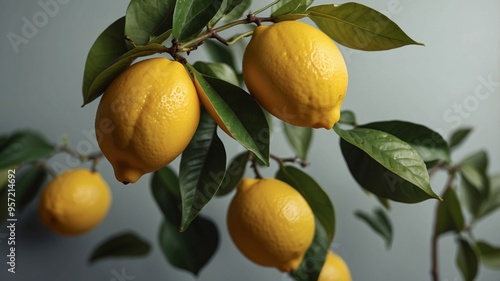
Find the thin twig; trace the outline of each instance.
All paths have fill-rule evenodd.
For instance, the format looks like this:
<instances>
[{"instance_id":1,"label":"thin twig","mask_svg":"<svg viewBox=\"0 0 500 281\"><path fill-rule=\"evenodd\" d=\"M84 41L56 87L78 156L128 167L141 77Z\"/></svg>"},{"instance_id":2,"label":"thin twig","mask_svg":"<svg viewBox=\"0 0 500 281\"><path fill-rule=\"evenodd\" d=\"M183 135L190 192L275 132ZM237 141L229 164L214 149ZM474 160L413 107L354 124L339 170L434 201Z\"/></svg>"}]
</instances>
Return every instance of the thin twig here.
<instances>
[{"instance_id":1,"label":"thin twig","mask_svg":"<svg viewBox=\"0 0 500 281\"><path fill-rule=\"evenodd\" d=\"M258 168L258 164L256 160L255 156L252 152L251 154L250 152L249 159L251 162L251 167L253 170L256 178L260 179L264 178L263 177Z\"/></svg>"}]
</instances>

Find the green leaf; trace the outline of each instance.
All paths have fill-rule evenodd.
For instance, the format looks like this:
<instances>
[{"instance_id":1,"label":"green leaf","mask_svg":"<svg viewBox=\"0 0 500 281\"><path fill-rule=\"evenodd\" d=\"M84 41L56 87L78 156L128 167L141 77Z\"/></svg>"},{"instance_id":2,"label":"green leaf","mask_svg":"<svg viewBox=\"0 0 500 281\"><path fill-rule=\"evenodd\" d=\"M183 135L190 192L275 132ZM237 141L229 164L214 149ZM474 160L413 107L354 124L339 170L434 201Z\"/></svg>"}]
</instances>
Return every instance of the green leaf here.
<instances>
[{"instance_id":1,"label":"green leaf","mask_svg":"<svg viewBox=\"0 0 500 281\"><path fill-rule=\"evenodd\" d=\"M292 166L287 166L281 165L276 175L276 179L284 181L301 193L301 195L305 198L312 210L315 216L321 224L325 231L328 238L328 244L332 241L335 233L335 217L334 208L328 196L317 182L311 177L305 173L303 171Z\"/></svg>"},{"instance_id":2,"label":"green leaf","mask_svg":"<svg viewBox=\"0 0 500 281\"><path fill-rule=\"evenodd\" d=\"M126 11L124 33L131 38L136 45L145 45L153 39L163 34L172 28L173 13L176 1L174 0L131 0ZM161 44L163 42L157 42Z\"/></svg>"},{"instance_id":3,"label":"green leaf","mask_svg":"<svg viewBox=\"0 0 500 281\"><path fill-rule=\"evenodd\" d=\"M447 142L436 132L424 126L414 123L395 120L397 121L389 121L375 122L363 125L360 127L374 129L388 133L411 145L426 163L438 161L442 161L446 163L450 163L450 153Z\"/></svg>"},{"instance_id":4,"label":"green leaf","mask_svg":"<svg viewBox=\"0 0 500 281\"><path fill-rule=\"evenodd\" d=\"M409 37L399 26L386 16L375 10L361 4L351 2L339 5L332 4L315 6L308 9L307 12L309 16L318 26L323 31L335 41L345 46L350 48L368 51L386 50L400 47L411 44L422 45Z\"/></svg>"},{"instance_id":5,"label":"green leaf","mask_svg":"<svg viewBox=\"0 0 500 281\"><path fill-rule=\"evenodd\" d=\"M213 26L220 20L224 17L231 12L243 2L243 0L223 0L221 5L215 16L212 18L209 25Z\"/></svg>"},{"instance_id":6,"label":"green leaf","mask_svg":"<svg viewBox=\"0 0 500 281\"><path fill-rule=\"evenodd\" d=\"M211 118L206 111L203 110L198 128L189 144L182 154L180 164L179 179L182 202L182 217L180 230L185 231L191 222L218 191L225 174L226 162L226 154L223 143L218 137L216 133L216 124Z\"/></svg>"},{"instance_id":7,"label":"green leaf","mask_svg":"<svg viewBox=\"0 0 500 281\"><path fill-rule=\"evenodd\" d=\"M472 128L467 128L460 128L454 131L451 136L449 141L449 145L450 149L453 149L462 144L464 140L468 137L472 130Z\"/></svg>"},{"instance_id":8,"label":"green leaf","mask_svg":"<svg viewBox=\"0 0 500 281\"><path fill-rule=\"evenodd\" d=\"M306 252L303 260L299 267L296 271L290 273L291 277L298 281L306 281L317 280L322 268L329 250L330 240L329 240L326 232L320 223L316 219L315 228L315 235L313 241L311 245Z\"/></svg>"},{"instance_id":9,"label":"green leaf","mask_svg":"<svg viewBox=\"0 0 500 281\"><path fill-rule=\"evenodd\" d=\"M483 150L481 150L470 155L464 159L459 163L459 166L466 165L470 165L474 167L480 171L485 173L487 172L488 162L489 162L487 153Z\"/></svg>"},{"instance_id":10,"label":"green leaf","mask_svg":"<svg viewBox=\"0 0 500 281\"><path fill-rule=\"evenodd\" d=\"M131 257L139 257L144 256L148 254L151 248L148 242L143 239L139 237L133 232L124 232L126 233L117 234L103 241L100 245L95 248L89 260L91 263L104 258Z\"/></svg>"},{"instance_id":11,"label":"green leaf","mask_svg":"<svg viewBox=\"0 0 500 281\"><path fill-rule=\"evenodd\" d=\"M172 169L168 167L164 167L154 173L151 183L152 192L156 201L163 213L165 219L159 231L159 238L160 246L168 261L176 267L187 270L196 274L204 267L214 253L218 246L219 237L215 224L199 215L191 222L190 227L183 232L179 232L179 226L181 222L182 212L179 206L181 206L181 191L178 177Z\"/></svg>"},{"instance_id":12,"label":"green leaf","mask_svg":"<svg viewBox=\"0 0 500 281\"><path fill-rule=\"evenodd\" d=\"M465 281L473 281L477 275L478 269L478 260L477 256L475 252L467 241L463 239L459 239L458 244L458 249L456 259L456 263Z\"/></svg>"},{"instance_id":13,"label":"green leaf","mask_svg":"<svg viewBox=\"0 0 500 281\"><path fill-rule=\"evenodd\" d=\"M217 13L222 3L222 0L200 0L196 1L186 0L177 0L173 17L173 37L181 40L186 39L202 31L203 29Z\"/></svg>"},{"instance_id":14,"label":"green leaf","mask_svg":"<svg viewBox=\"0 0 500 281\"><path fill-rule=\"evenodd\" d=\"M236 74L232 68L228 65L224 63L208 63L197 61L193 66L197 70L205 75L211 76L228 82L238 87L239 81Z\"/></svg>"},{"instance_id":15,"label":"green leaf","mask_svg":"<svg viewBox=\"0 0 500 281\"><path fill-rule=\"evenodd\" d=\"M286 138L296 155L302 160L306 160L307 156L310 146L313 134L312 128L295 126L285 122L282 122Z\"/></svg>"},{"instance_id":16,"label":"green leaf","mask_svg":"<svg viewBox=\"0 0 500 281\"><path fill-rule=\"evenodd\" d=\"M380 208L375 208L373 215L359 210L355 212L355 216L363 221L369 225L372 230L381 236L384 240L386 244L386 248L389 249L392 243L393 235L392 225L385 211Z\"/></svg>"},{"instance_id":17,"label":"green leaf","mask_svg":"<svg viewBox=\"0 0 500 281\"><path fill-rule=\"evenodd\" d=\"M250 152L246 151L239 154L232 159L228 167L223 181L216 195L219 196L223 196L228 194L237 187L244 175L249 157Z\"/></svg>"},{"instance_id":18,"label":"green leaf","mask_svg":"<svg viewBox=\"0 0 500 281\"><path fill-rule=\"evenodd\" d=\"M430 185L429 178L425 164L416 151L407 143L387 133L373 129L363 128L356 128L349 130L342 130L338 126L334 126L334 130L341 138L340 142L342 153L351 173L360 186L378 196L400 202L409 203L416 203L431 198L441 199L432 190Z\"/></svg>"},{"instance_id":19,"label":"green leaf","mask_svg":"<svg viewBox=\"0 0 500 281\"><path fill-rule=\"evenodd\" d=\"M222 80L202 75L195 69L188 64L189 69L195 77L195 83L201 88L218 115L233 137L237 141L248 150L252 152L267 165L269 165L269 152L270 138L269 125L262 109L250 95L240 88Z\"/></svg>"},{"instance_id":20,"label":"green leaf","mask_svg":"<svg viewBox=\"0 0 500 281\"><path fill-rule=\"evenodd\" d=\"M489 185L488 178L485 172L480 170L476 167L469 164L463 164L457 167L462 177L466 179L469 183L481 193L483 193L487 194L489 189Z\"/></svg>"},{"instance_id":21,"label":"green leaf","mask_svg":"<svg viewBox=\"0 0 500 281\"><path fill-rule=\"evenodd\" d=\"M180 226L181 222L181 211L179 207L181 204L181 196L179 180L176 173L168 166L154 172L151 182L151 187L154 198L165 218L167 220L174 225Z\"/></svg>"},{"instance_id":22,"label":"green leaf","mask_svg":"<svg viewBox=\"0 0 500 281\"><path fill-rule=\"evenodd\" d=\"M252 2L252 0L242 0L240 4L235 7L234 8L232 11L227 14L224 18L225 21L228 22L239 19L240 18L245 14L250 7Z\"/></svg>"},{"instance_id":23,"label":"green leaf","mask_svg":"<svg viewBox=\"0 0 500 281\"><path fill-rule=\"evenodd\" d=\"M449 231L453 231L459 233L463 230L464 226L464 219L458 198L453 188L447 188L447 189L443 196L443 201L439 203L437 211L436 224L435 223L436 231L436 235L440 235Z\"/></svg>"},{"instance_id":24,"label":"green leaf","mask_svg":"<svg viewBox=\"0 0 500 281\"><path fill-rule=\"evenodd\" d=\"M356 117L353 111L347 110L345 110L341 112L340 120L338 122L341 124L345 124L353 126L357 126L355 125L357 124Z\"/></svg>"},{"instance_id":25,"label":"green leaf","mask_svg":"<svg viewBox=\"0 0 500 281\"><path fill-rule=\"evenodd\" d=\"M476 243L476 247L479 253L480 257L480 261L485 265L492 268L500 268L500 247L495 247L484 241L479 241Z\"/></svg>"},{"instance_id":26,"label":"green leaf","mask_svg":"<svg viewBox=\"0 0 500 281\"><path fill-rule=\"evenodd\" d=\"M307 9L313 2L313 0L282 0L275 4L272 8L272 14L270 14L274 17L283 15L294 14L299 14L304 13Z\"/></svg>"},{"instance_id":27,"label":"green leaf","mask_svg":"<svg viewBox=\"0 0 500 281\"><path fill-rule=\"evenodd\" d=\"M96 81L99 75L110 66L112 65L114 61L128 51L124 38L125 18L124 16L113 23L100 34L92 46L88 54L85 66L83 81L83 95L84 105L92 101L100 95L104 91L111 81L112 79L106 82L102 80L100 83Z\"/></svg>"},{"instance_id":28,"label":"green leaf","mask_svg":"<svg viewBox=\"0 0 500 281\"><path fill-rule=\"evenodd\" d=\"M32 166L21 172L16 178L16 206L18 211L22 211L36 196L41 188L44 184L46 180L48 175L45 169L36 166Z\"/></svg>"},{"instance_id":29,"label":"green leaf","mask_svg":"<svg viewBox=\"0 0 500 281\"><path fill-rule=\"evenodd\" d=\"M0 169L4 169L9 167L18 166L33 161L39 160L49 156L55 151L55 147L51 144L39 133L31 130L20 130L9 136L0 149Z\"/></svg>"},{"instance_id":30,"label":"green leaf","mask_svg":"<svg viewBox=\"0 0 500 281\"><path fill-rule=\"evenodd\" d=\"M379 202L386 210L390 210L391 208L389 199L380 197L378 196L376 196L376 197Z\"/></svg>"},{"instance_id":31,"label":"green leaf","mask_svg":"<svg viewBox=\"0 0 500 281\"><path fill-rule=\"evenodd\" d=\"M219 42L211 40L206 40L204 44L204 45L207 50L208 54L211 58L213 61L217 62L224 63L233 69L233 73L236 68L236 66L234 56L231 48L227 47L228 46L223 45ZM201 73L207 74L202 71L197 68ZM195 62L195 66L196 68L196 64ZM217 77L219 76L214 76Z\"/></svg>"},{"instance_id":32,"label":"green leaf","mask_svg":"<svg viewBox=\"0 0 500 281\"><path fill-rule=\"evenodd\" d=\"M216 227L213 222L201 216L197 216L192 222L190 227L184 232L179 232L177 225L165 220L160 227L159 236L159 241L162 251L170 263L177 268L183 269L198 275L201 269L206 265L217 249L219 241L219 235Z\"/></svg>"},{"instance_id":33,"label":"green leaf","mask_svg":"<svg viewBox=\"0 0 500 281\"><path fill-rule=\"evenodd\" d=\"M489 179L490 184L490 188L489 193L485 201L481 206L477 215L477 218L482 218L495 211L499 209L500 207L500 174L492 175Z\"/></svg>"}]
</instances>

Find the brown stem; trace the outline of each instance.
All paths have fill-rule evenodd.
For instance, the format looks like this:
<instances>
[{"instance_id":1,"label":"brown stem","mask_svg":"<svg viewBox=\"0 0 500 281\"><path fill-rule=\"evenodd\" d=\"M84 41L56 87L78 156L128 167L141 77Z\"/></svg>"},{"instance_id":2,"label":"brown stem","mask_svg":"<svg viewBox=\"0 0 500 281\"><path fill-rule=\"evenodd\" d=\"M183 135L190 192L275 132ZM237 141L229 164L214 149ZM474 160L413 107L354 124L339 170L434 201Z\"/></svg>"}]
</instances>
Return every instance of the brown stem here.
<instances>
[{"instance_id":1,"label":"brown stem","mask_svg":"<svg viewBox=\"0 0 500 281\"><path fill-rule=\"evenodd\" d=\"M262 179L263 177L259 170L257 162L254 154L250 152L249 159L251 162L251 168L253 169L255 176L255 178Z\"/></svg>"},{"instance_id":2,"label":"brown stem","mask_svg":"<svg viewBox=\"0 0 500 281\"><path fill-rule=\"evenodd\" d=\"M303 168L307 167L310 163L308 161L299 159L296 155L295 157L282 158L278 156L271 154L270 156L273 160L277 161L279 165L281 165L288 162L289 163L297 163Z\"/></svg>"}]
</instances>

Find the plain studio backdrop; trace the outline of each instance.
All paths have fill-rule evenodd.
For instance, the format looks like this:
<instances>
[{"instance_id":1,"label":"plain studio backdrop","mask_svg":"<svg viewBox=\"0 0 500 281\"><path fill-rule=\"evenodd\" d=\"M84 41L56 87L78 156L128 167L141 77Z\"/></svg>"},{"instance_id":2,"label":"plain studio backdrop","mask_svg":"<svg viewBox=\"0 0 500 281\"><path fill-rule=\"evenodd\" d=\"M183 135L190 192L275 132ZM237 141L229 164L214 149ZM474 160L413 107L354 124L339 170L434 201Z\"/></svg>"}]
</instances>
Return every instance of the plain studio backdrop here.
<instances>
[{"instance_id":1,"label":"plain studio backdrop","mask_svg":"<svg viewBox=\"0 0 500 281\"><path fill-rule=\"evenodd\" d=\"M343 109L354 110L360 123L396 119L420 123L436 130L446 137L459 126L473 126L475 131L452 157L456 162L468 154L483 149L490 154L490 172L500 172L500 86L499 64L500 60L500 2L496 0L466 1L444 1L381 0L360 2L384 13L392 19L410 36L427 46L409 46L385 52L361 52L342 47L349 71L349 86ZM246 259L238 252L228 235L225 224L227 206L233 194L209 203L202 213L216 222L220 233L220 243L216 254L198 276L170 266L159 247L158 231L162 218L149 189L151 175L146 175L136 184L124 186L115 180L109 163L104 159L98 167L113 191L113 203L108 216L96 229L78 237L62 238L50 232L41 225L36 215L37 202L33 202L19 217L16 230L17 260L16 274L8 274L6 265L7 245L5 224L0 229L0 280L75 280L173 280L291 280L286 275L274 269L257 266ZM82 108L81 86L86 56L95 39L109 25L124 14L129 1L122 0L94 1L57 0L57 8L47 14L42 5L55 0L25 1L9 0L0 3L0 79L1 83L0 134L7 134L19 128L32 128L41 132L56 144L66 135L71 145L83 153L97 150L93 133L96 101ZM411 280L430 280L430 239L436 200L430 200L412 205L393 203L390 214L395 234L392 247L387 250L382 239L353 215L355 210L372 211L378 204L373 197L368 197L352 178L341 155L337 137L332 131L316 130L310 153L310 165L306 171L324 187L335 206L337 231L332 248L348 261L354 281ZM107 238L122 231L132 231L151 243L152 249L146 257L103 260L89 266L88 259L95 246ZM443 281L462 280L455 266L455 243L452 235L440 238L440 273ZM475 235L500 246L500 213L495 213L478 224ZM293 155L285 142L279 122L275 122L271 151L284 157ZM500 281L500 273L481 266L478 281ZM229 158L241 150L241 146L221 133ZM187 58L192 62L209 59L202 47ZM441 173L433 181L434 190L441 193L445 176ZM59 167L70 167L75 164L62 157L50 162ZM35 20L37 30L23 31L23 26ZM22 43L11 43L12 33L23 37ZM252 10L263 7L266 1L253 1ZM237 56L241 59L241 46L234 46ZM265 175L274 175L274 169L266 169ZM177 169L179 160L171 164ZM488 91L476 92L481 87ZM326 4L325 0L313 4Z\"/></svg>"}]
</instances>

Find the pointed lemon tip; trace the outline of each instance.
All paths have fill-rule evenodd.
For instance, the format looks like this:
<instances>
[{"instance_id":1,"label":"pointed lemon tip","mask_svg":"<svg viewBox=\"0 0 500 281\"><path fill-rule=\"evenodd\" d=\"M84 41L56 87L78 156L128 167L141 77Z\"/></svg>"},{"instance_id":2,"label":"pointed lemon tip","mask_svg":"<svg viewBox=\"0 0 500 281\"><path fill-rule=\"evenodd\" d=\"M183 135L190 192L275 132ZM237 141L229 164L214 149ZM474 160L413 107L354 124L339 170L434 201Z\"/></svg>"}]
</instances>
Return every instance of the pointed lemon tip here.
<instances>
[{"instance_id":1,"label":"pointed lemon tip","mask_svg":"<svg viewBox=\"0 0 500 281\"><path fill-rule=\"evenodd\" d=\"M116 179L124 184L135 183L144 173L134 168L119 166L115 167L114 166L115 175Z\"/></svg>"},{"instance_id":2,"label":"pointed lemon tip","mask_svg":"<svg viewBox=\"0 0 500 281\"><path fill-rule=\"evenodd\" d=\"M299 267L303 259L304 255L301 256L296 258L278 267L279 270L283 272L291 272L296 271Z\"/></svg>"}]
</instances>

